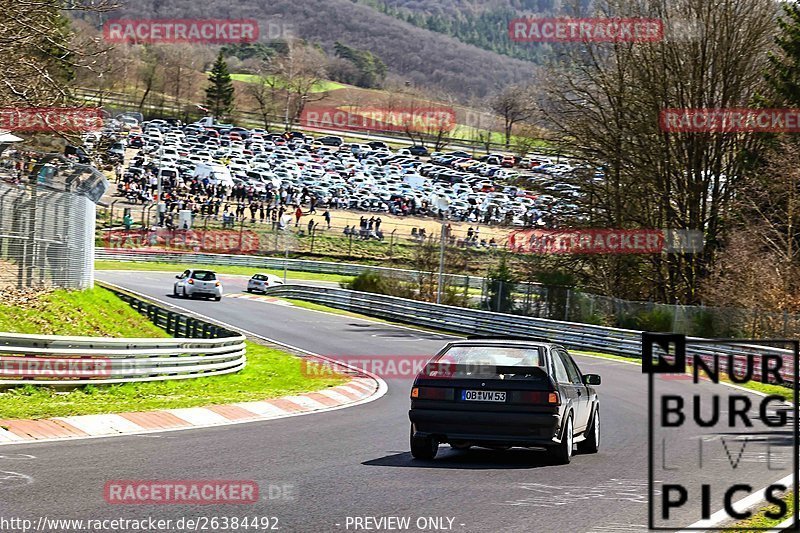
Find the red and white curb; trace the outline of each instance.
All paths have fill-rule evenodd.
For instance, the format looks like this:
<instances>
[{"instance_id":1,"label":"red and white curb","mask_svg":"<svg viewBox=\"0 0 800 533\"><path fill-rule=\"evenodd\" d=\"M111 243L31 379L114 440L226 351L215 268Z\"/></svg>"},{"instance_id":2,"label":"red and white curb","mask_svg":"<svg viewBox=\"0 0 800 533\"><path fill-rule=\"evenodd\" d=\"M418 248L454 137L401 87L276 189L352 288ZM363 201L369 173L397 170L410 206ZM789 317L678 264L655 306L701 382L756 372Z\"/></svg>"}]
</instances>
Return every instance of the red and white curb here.
<instances>
[{"instance_id":1,"label":"red and white curb","mask_svg":"<svg viewBox=\"0 0 800 533\"><path fill-rule=\"evenodd\" d=\"M381 390L381 384L370 378L356 377L346 384L308 393L265 400L201 407L169 409L153 411L71 416L32 420L22 419L0 420L0 445L68 439L102 437L178 430L227 425L253 421L270 420L338 409L370 401Z\"/></svg>"}]
</instances>

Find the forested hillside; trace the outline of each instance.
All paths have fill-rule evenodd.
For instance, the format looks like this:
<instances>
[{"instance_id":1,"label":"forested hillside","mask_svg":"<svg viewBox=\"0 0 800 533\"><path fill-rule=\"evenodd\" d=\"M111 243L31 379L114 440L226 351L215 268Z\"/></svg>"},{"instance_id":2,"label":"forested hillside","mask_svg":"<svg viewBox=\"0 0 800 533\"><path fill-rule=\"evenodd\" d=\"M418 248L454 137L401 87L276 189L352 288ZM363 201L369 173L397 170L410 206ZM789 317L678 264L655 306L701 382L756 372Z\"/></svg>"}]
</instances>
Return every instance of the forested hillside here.
<instances>
[{"instance_id":1,"label":"forested hillside","mask_svg":"<svg viewBox=\"0 0 800 533\"><path fill-rule=\"evenodd\" d=\"M380 12L376 8L348 0L276 0L268 2L261 0L243 0L235 2L210 1L194 2L187 0L142 0L127 5L118 16L146 18L253 18L258 20L264 29L269 24L288 24L296 36L311 42L317 42L331 55L335 54L334 46L337 41L344 45L370 52L388 67L387 79L411 82L414 86L435 88L456 95L465 100L473 96L482 97L493 93L505 86L529 79L534 73L535 65L463 43L452 37L421 28Z\"/></svg>"}]
</instances>

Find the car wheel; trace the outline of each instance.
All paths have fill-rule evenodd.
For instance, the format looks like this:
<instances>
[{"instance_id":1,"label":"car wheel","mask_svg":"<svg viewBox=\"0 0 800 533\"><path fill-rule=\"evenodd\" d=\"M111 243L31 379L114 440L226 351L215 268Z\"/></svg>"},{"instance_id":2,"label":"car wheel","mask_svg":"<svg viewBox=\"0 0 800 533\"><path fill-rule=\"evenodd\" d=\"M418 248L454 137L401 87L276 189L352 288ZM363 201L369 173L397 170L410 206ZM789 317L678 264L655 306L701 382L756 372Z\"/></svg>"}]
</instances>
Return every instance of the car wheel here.
<instances>
[{"instance_id":1,"label":"car wheel","mask_svg":"<svg viewBox=\"0 0 800 533\"><path fill-rule=\"evenodd\" d=\"M178 296L177 286L175 284L173 287L173 296L176 297Z\"/></svg>"},{"instance_id":2,"label":"car wheel","mask_svg":"<svg viewBox=\"0 0 800 533\"><path fill-rule=\"evenodd\" d=\"M186 292L186 287L183 287L182 293L182 297L184 298L188 298L187 291Z\"/></svg>"},{"instance_id":3,"label":"car wheel","mask_svg":"<svg viewBox=\"0 0 800 533\"><path fill-rule=\"evenodd\" d=\"M254 291L249 287L246 290L246 292L251 293Z\"/></svg>"},{"instance_id":4,"label":"car wheel","mask_svg":"<svg viewBox=\"0 0 800 533\"><path fill-rule=\"evenodd\" d=\"M218 302L221 301L222 297L220 296L216 297L214 297L214 300Z\"/></svg>"},{"instance_id":5,"label":"car wheel","mask_svg":"<svg viewBox=\"0 0 800 533\"><path fill-rule=\"evenodd\" d=\"M586 439L577 445L577 450L581 453L586 453L588 454L597 453L599 449L599 442L600 438L599 429L599 409L595 409L591 425L586 434Z\"/></svg>"},{"instance_id":6,"label":"car wheel","mask_svg":"<svg viewBox=\"0 0 800 533\"><path fill-rule=\"evenodd\" d=\"M423 437L419 436L414 436L413 427L412 425L410 440L411 454L416 459L433 460L438 452L438 441L434 438L430 436Z\"/></svg>"},{"instance_id":7,"label":"car wheel","mask_svg":"<svg viewBox=\"0 0 800 533\"><path fill-rule=\"evenodd\" d=\"M572 456L573 440L573 427L572 416L570 415L565 422L560 443L550 448L550 454L556 464L569 464Z\"/></svg>"}]
</instances>

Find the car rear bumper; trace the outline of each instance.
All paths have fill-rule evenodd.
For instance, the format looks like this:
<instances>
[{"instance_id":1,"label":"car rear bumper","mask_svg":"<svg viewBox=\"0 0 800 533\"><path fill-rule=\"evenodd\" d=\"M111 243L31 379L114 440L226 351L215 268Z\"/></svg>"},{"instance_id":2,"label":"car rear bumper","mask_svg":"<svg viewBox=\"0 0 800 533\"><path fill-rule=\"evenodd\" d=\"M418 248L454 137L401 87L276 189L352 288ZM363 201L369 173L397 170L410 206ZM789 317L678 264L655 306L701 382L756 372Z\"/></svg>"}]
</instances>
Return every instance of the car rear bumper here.
<instances>
[{"instance_id":1,"label":"car rear bumper","mask_svg":"<svg viewBox=\"0 0 800 533\"><path fill-rule=\"evenodd\" d=\"M485 411L481 412L456 410L423 409L413 408L409 412L409 417L414 427L415 435L422 436L434 436L441 442L469 442L475 444L483 443L501 445L530 446L546 446L558 442L558 413L538 413Z\"/></svg>"},{"instance_id":2,"label":"car rear bumper","mask_svg":"<svg viewBox=\"0 0 800 533\"><path fill-rule=\"evenodd\" d=\"M197 288L193 288L186 291L191 295L196 295L201 296L203 295L208 296L221 297L223 293L221 289L209 289Z\"/></svg>"}]
</instances>

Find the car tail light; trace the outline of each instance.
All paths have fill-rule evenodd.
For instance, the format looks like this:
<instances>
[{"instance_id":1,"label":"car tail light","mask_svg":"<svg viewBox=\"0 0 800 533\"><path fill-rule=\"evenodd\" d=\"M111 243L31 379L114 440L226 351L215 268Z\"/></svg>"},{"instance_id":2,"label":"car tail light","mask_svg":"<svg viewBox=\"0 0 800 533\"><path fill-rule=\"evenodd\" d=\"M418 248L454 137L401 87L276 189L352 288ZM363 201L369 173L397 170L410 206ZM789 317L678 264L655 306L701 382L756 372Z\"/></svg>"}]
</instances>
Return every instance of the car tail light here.
<instances>
[{"instance_id":1,"label":"car tail light","mask_svg":"<svg viewBox=\"0 0 800 533\"><path fill-rule=\"evenodd\" d=\"M188 281L188 284L194 284L194 280L190 278Z\"/></svg>"},{"instance_id":2,"label":"car tail light","mask_svg":"<svg viewBox=\"0 0 800 533\"><path fill-rule=\"evenodd\" d=\"M219 287L220 286L220 282L218 280L215 284L216 287Z\"/></svg>"},{"instance_id":3,"label":"car tail light","mask_svg":"<svg viewBox=\"0 0 800 533\"><path fill-rule=\"evenodd\" d=\"M551 392L538 391L534 392L521 392L519 395L519 401L522 403L539 404L560 405L560 395L556 392Z\"/></svg>"},{"instance_id":4,"label":"car tail light","mask_svg":"<svg viewBox=\"0 0 800 533\"><path fill-rule=\"evenodd\" d=\"M419 399L442 400L448 399L448 395L449 389L434 387L413 387L411 393L411 399Z\"/></svg>"}]
</instances>

